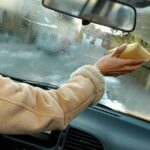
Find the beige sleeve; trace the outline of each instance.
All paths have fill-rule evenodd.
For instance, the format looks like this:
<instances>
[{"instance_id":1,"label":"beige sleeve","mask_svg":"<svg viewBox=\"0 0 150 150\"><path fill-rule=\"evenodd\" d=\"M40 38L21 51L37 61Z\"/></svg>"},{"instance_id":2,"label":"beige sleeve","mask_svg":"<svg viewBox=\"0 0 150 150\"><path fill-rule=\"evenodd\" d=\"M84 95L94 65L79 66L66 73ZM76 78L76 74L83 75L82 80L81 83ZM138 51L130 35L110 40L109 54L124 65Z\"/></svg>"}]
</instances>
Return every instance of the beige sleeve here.
<instances>
[{"instance_id":1,"label":"beige sleeve","mask_svg":"<svg viewBox=\"0 0 150 150\"><path fill-rule=\"evenodd\" d=\"M103 94L104 88L104 83L102 75L92 66L84 66L72 74L70 81L62 86L57 90L50 90L46 91L39 88L33 87L27 84L17 83L7 78L0 76L0 133L11 134L22 134L38 132L49 130L59 130L63 129L68 125L70 121L87 107L91 104L97 102Z\"/></svg>"}]
</instances>

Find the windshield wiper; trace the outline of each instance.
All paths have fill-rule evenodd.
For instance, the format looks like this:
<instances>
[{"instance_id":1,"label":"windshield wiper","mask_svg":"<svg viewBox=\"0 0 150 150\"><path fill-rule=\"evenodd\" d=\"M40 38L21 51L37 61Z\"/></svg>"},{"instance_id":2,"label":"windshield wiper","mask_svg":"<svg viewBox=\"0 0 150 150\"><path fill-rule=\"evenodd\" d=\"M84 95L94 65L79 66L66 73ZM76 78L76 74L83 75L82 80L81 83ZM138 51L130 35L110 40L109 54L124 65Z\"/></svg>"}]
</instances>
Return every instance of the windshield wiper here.
<instances>
[{"instance_id":1,"label":"windshield wiper","mask_svg":"<svg viewBox=\"0 0 150 150\"><path fill-rule=\"evenodd\" d=\"M46 83L34 81L22 79L14 77L0 73L0 75L2 75L4 77L8 77L15 81L29 84L33 86L39 87L46 90L54 89L58 89L59 87L56 85Z\"/></svg>"}]
</instances>

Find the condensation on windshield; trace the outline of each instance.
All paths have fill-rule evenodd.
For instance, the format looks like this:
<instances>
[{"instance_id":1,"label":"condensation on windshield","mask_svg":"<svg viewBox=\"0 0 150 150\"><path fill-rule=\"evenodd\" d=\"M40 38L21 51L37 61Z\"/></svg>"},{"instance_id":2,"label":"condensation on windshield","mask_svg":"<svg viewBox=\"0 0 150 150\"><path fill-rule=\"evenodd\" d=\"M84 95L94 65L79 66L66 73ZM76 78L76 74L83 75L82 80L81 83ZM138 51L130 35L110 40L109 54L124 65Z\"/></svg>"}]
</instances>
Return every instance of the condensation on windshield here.
<instances>
[{"instance_id":1,"label":"condensation on windshield","mask_svg":"<svg viewBox=\"0 0 150 150\"><path fill-rule=\"evenodd\" d=\"M137 29L132 33L127 35L119 31L115 31L109 28L91 23L87 26L82 26L81 21L78 19L49 10L43 7L40 0L9 0L9 4L5 0L1 0L0 5L0 73L6 74L18 78L60 85L66 82L73 71L84 64L92 64L101 57L105 55L108 50L113 48L125 41L126 42L135 42L129 39L132 39L142 41L147 47L149 40L149 22L143 14L142 8L138 14L143 16L138 19ZM118 78L110 77L105 77L106 84L106 88L104 96L100 101L100 103L109 107L115 110L130 114L145 119L150 120L150 77L149 64L145 64L142 68L131 74L125 75ZM121 36L118 44L114 37ZM141 25L140 18L143 18L142 22L145 22ZM150 14L150 13L147 13L148 9L146 8L146 16Z\"/></svg>"}]
</instances>

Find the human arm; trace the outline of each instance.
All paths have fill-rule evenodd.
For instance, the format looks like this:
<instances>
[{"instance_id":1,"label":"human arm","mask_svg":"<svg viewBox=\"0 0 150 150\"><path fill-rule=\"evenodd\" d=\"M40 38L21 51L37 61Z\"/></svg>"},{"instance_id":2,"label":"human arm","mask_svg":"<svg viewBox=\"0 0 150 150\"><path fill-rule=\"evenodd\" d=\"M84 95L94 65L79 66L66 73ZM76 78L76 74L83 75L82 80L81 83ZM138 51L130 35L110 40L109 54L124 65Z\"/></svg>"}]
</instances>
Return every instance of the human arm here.
<instances>
[{"instance_id":1,"label":"human arm","mask_svg":"<svg viewBox=\"0 0 150 150\"><path fill-rule=\"evenodd\" d=\"M39 88L36 88L24 83L17 83L7 78L0 76L0 133L11 134L22 134L38 132L49 130L61 130L65 128L69 124L71 120L86 108L93 103L98 101L102 95L104 90L104 84L103 77L95 67L91 66L83 66L76 71L72 74L70 79L67 83L63 85L57 90L50 90L46 91Z\"/></svg>"}]
</instances>

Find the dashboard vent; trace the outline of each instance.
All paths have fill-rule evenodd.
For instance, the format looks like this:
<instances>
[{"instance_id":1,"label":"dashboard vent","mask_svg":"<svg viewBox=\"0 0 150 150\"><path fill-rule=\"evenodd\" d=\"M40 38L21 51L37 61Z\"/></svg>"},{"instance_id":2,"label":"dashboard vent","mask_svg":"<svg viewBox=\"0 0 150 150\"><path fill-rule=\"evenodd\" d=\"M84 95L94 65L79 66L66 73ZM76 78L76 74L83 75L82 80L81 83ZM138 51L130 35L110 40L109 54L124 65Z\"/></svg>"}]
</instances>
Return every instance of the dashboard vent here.
<instances>
[{"instance_id":1,"label":"dashboard vent","mask_svg":"<svg viewBox=\"0 0 150 150\"><path fill-rule=\"evenodd\" d=\"M91 135L82 131L72 128L71 127L68 131L68 134L66 138L63 150L104 150L102 143L97 139Z\"/></svg>"}]
</instances>

